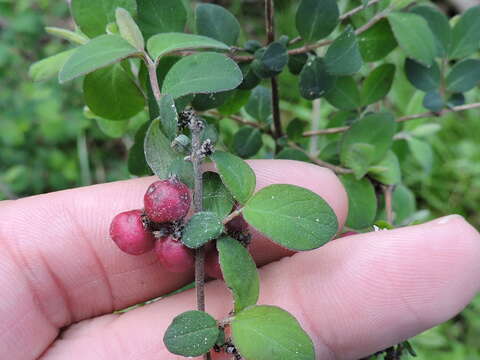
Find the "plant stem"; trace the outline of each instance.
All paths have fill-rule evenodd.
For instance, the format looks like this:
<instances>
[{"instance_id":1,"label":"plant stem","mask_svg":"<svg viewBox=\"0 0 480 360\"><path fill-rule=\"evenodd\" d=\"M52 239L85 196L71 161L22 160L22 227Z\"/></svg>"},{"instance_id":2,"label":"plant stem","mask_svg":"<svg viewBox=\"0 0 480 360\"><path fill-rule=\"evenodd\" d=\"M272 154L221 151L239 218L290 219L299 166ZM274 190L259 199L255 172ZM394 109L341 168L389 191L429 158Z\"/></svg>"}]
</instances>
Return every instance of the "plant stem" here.
<instances>
[{"instance_id":1,"label":"plant stem","mask_svg":"<svg viewBox=\"0 0 480 360\"><path fill-rule=\"evenodd\" d=\"M394 187L393 185L386 185L382 186L383 191L385 200L385 206L387 218L387 222L391 224L393 224L394 218L393 208L392 199Z\"/></svg>"},{"instance_id":2,"label":"plant stem","mask_svg":"<svg viewBox=\"0 0 480 360\"><path fill-rule=\"evenodd\" d=\"M191 158L194 174L194 187L193 198L194 212L196 213L202 211L203 193L203 176L201 167L203 156L201 149L202 142L201 139L201 135L203 127L203 121L196 117L190 120L190 128L192 135L192 147ZM205 311L205 271L204 267L205 263L205 247L203 246L195 251L195 281L197 301L197 309L200 311ZM210 354L208 353L204 355L204 359L210 360Z\"/></svg>"},{"instance_id":3,"label":"plant stem","mask_svg":"<svg viewBox=\"0 0 480 360\"><path fill-rule=\"evenodd\" d=\"M235 217L239 216L242 212L243 208L239 208L241 209L238 209L233 212L224 219L223 222L224 225L228 223L234 219Z\"/></svg>"},{"instance_id":4,"label":"plant stem","mask_svg":"<svg viewBox=\"0 0 480 360\"><path fill-rule=\"evenodd\" d=\"M312 131L314 131L318 130L320 126L321 114L321 99L315 99L312 103L312 123L311 127ZM310 140L309 149L309 151L312 156L316 156L318 151L318 138L313 136Z\"/></svg>"},{"instance_id":5,"label":"plant stem","mask_svg":"<svg viewBox=\"0 0 480 360\"><path fill-rule=\"evenodd\" d=\"M480 102L474 103L443 109L442 111L436 113L431 111L422 113L404 116L396 119L395 122L399 123L422 118L433 117L439 117L451 112L459 112L474 109L480 107ZM345 126L341 127L331 128L314 131L308 131L303 133L303 136L306 137L322 135L340 133L344 132L350 129L350 126Z\"/></svg>"},{"instance_id":6,"label":"plant stem","mask_svg":"<svg viewBox=\"0 0 480 360\"><path fill-rule=\"evenodd\" d=\"M154 96L157 101L158 102L161 98L161 93L158 82L157 71L156 72L157 65L145 52L144 57L148 70L150 83Z\"/></svg>"},{"instance_id":7,"label":"plant stem","mask_svg":"<svg viewBox=\"0 0 480 360\"><path fill-rule=\"evenodd\" d=\"M278 81L275 76L271 78L272 102L272 106L273 124L274 128L273 135L276 140L283 137L283 133L281 123L281 119L279 99L279 92ZM269 44L275 41L274 20L274 0L265 0L265 18L267 38L267 43ZM277 154L281 149L277 141L276 148Z\"/></svg>"}]
</instances>

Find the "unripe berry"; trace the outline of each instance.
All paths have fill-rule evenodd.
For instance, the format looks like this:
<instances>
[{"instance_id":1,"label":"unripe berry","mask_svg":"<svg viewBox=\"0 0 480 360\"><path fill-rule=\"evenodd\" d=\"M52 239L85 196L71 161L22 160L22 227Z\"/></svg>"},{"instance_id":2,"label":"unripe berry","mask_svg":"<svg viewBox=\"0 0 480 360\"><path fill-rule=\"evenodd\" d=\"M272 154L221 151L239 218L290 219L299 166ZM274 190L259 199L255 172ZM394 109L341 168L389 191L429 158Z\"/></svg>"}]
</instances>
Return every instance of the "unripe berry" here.
<instances>
[{"instance_id":1,"label":"unripe berry","mask_svg":"<svg viewBox=\"0 0 480 360\"><path fill-rule=\"evenodd\" d=\"M151 221L158 223L172 222L182 219L188 212L190 207L191 201L190 193L188 187L177 179L174 178L170 179L157 181L149 186L144 197L144 203L145 213Z\"/></svg>"},{"instance_id":2,"label":"unripe berry","mask_svg":"<svg viewBox=\"0 0 480 360\"><path fill-rule=\"evenodd\" d=\"M140 255L154 249L155 239L152 233L145 229L142 219L143 214L141 210L131 210L116 215L112 221L110 228L110 236L119 248L126 253L133 255Z\"/></svg>"},{"instance_id":3,"label":"unripe berry","mask_svg":"<svg viewBox=\"0 0 480 360\"><path fill-rule=\"evenodd\" d=\"M217 249L214 248L210 250L207 253L205 261L205 271L206 275L212 278L217 279L224 280L219 261L219 254Z\"/></svg>"},{"instance_id":4,"label":"unripe berry","mask_svg":"<svg viewBox=\"0 0 480 360\"><path fill-rule=\"evenodd\" d=\"M174 273L180 273L187 272L193 269L195 263L193 250L190 249L185 246L178 240L170 236L159 239L155 246L155 252L162 266L168 271Z\"/></svg>"}]
</instances>

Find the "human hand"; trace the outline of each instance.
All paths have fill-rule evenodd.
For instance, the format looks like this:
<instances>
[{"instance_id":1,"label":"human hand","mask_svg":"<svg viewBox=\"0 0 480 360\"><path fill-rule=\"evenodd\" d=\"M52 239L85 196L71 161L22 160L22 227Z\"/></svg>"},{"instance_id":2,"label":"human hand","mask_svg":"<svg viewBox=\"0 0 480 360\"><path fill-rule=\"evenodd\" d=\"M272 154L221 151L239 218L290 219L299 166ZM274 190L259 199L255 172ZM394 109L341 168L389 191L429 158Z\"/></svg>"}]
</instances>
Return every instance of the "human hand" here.
<instances>
[{"instance_id":1,"label":"human hand","mask_svg":"<svg viewBox=\"0 0 480 360\"><path fill-rule=\"evenodd\" d=\"M142 196L152 179L144 178L71 190L0 203L0 359L84 360L137 359L178 359L165 349L162 338L173 317L184 311L195 308L195 295L188 291L120 315L111 312L167 293L192 281L193 274L172 274L164 271L151 253L136 257L127 255L118 250L108 236L109 223L118 212L142 207ZM259 303L277 305L292 313L314 340L318 359L357 359L402 341L452 317L468 303L480 287L480 234L459 216L449 216L426 224L341 238L311 252L298 253L275 262L282 257L292 254L255 233L251 249L260 269L262 285ZM321 195L335 211L341 225L345 221L348 204L343 186L330 171L309 164L289 161L258 160L249 162L256 173L259 188L274 183L289 183L305 187ZM222 282L214 281L207 285L207 311L217 318L224 318L231 309L230 294Z\"/></svg>"}]
</instances>

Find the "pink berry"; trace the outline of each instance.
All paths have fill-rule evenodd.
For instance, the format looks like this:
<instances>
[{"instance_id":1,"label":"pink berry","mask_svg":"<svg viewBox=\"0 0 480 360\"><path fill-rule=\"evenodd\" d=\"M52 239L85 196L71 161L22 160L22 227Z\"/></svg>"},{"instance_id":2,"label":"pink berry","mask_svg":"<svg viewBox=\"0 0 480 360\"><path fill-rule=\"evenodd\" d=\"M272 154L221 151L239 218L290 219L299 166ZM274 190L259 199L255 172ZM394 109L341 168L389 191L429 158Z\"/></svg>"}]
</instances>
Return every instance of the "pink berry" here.
<instances>
[{"instance_id":1,"label":"pink berry","mask_svg":"<svg viewBox=\"0 0 480 360\"><path fill-rule=\"evenodd\" d=\"M145 229L142 219L143 212L140 210L131 210L116 215L112 221L110 228L110 236L119 248L126 253L133 255L140 255L146 253L154 248L155 239L152 233Z\"/></svg>"},{"instance_id":2,"label":"pink berry","mask_svg":"<svg viewBox=\"0 0 480 360\"><path fill-rule=\"evenodd\" d=\"M340 238L346 237L354 235L357 235L358 233L359 232L348 231L346 232L341 234L336 237L337 239Z\"/></svg>"},{"instance_id":3,"label":"pink berry","mask_svg":"<svg viewBox=\"0 0 480 360\"><path fill-rule=\"evenodd\" d=\"M242 215L239 215L234 218L226 224L227 229L232 232L241 233L245 233L248 229L248 224L244 219Z\"/></svg>"},{"instance_id":4,"label":"pink berry","mask_svg":"<svg viewBox=\"0 0 480 360\"><path fill-rule=\"evenodd\" d=\"M210 249L212 250L208 251L206 256L205 263L205 271L206 275L212 278L217 279L224 280L223 275L219 262L219 255L217 249Z\"/></svg>"},{"instance_id":5,"label":"pink berry","mask_svg":"<svg viewBox=\"0 0 480 360\"><path fill-rule=\"evenodd\" d=\"M177 179L159 180L150 185L144 197L144 201L145 213L151 221L158 223L172 222L182 219L188 212L190 207L191 201L190 193L188 187Z\"/></svg>"},{"instance_id":6,"label":"pink berry","mask_svg":"<svg viewBox=\"0 0 480 360\"><path fill-rule=\"evenodd\" d=\"M182 244L181 241L175 239L170 235L159 240L155 246L155 252L162 266L168 271L174 273L184 273L193 270L195 261L193 251Z\"/></svg>"}]
</instances>

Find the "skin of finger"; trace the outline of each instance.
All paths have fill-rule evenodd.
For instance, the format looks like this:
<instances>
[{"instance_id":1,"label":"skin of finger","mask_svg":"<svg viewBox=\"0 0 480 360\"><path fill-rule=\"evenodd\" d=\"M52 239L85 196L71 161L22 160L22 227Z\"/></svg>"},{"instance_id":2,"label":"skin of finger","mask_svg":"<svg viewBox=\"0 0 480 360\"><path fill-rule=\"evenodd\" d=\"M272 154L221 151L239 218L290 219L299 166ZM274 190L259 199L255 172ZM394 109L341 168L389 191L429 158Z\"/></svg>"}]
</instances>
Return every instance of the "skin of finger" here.
<instances>
[{"instance_id":1,"label":"skin of finger","mask_svg":"<svg viewBox=\"0 0 480 360\"><path fill-rule=\"evenodd\" d=\"M459 216L451 216L422 225L381 232L364 234L338 239L315 251L297 254L263 267L260 272L262 284L259 303L279 306L294 314L315 342L317 359L354 360L400 342L452 317L464 308L480 288L480 234ZM110 316L90 321L88 331L80 323L70 330L48 350L42 360L62 360L66 354L72 354L70 359L105 359L114 358L135 360L182 359L168 353L160 338L175 315L194 308L194 293L189 291L117 317ZM207 311L219 319L226 317L231 307L230 297L223 283L216 281L207 285Z\"/></svg>"},{"instance_id":2,"label":"skin of finger","mask_svg":"<svg viewBox=\"0 0 480 360\"><path fill-rule=\"evenodd\" d=\"M4 354L20 359L29 359L40 352L56 337L57 329L77 321L111 312L169 292L192 280L192 274L170 274L163 270L152 253L136 257L124 254L118 250L109 238L108 232L110 221L118 212L142 207L143 194L154 177L100 185L27 198L7 203L1 207L0 226L0 245L4 259L0 272L0 287L8 290L0 299L0 359ZM289 183L305 187L317 192L329 202L338 215L340 224L344 221L347 211L347 198L342 186L333 173L328 170L307 163L288 161L253 161L249 163L257 174L257 190L272 183ZM254 239L252 250L258 262L262 264L291 253L272 244L263 237L258 236ZM21 335L30 328L33 336L26 337ZM22 323L15 320L20 318L25 319Z\"/></svg>"}]
</instances>

